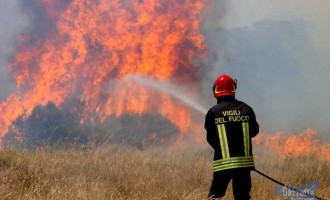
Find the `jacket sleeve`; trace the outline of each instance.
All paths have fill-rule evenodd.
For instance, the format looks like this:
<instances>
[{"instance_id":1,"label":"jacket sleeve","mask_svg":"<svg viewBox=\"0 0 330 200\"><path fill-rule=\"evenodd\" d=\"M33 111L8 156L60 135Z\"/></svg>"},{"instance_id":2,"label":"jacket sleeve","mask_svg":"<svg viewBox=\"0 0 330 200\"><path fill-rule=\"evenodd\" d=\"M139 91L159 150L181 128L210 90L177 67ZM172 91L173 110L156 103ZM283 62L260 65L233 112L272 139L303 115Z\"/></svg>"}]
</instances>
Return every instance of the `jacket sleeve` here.
<instances>
[{"instance_id":1,"label":"jacket sleeve","mask_svg":"<svg viewBox=\"0 0 330 200\"><path fill-rule=\"evenodd\" d=\"M208 143L215 149L217 148L217 144L216 141L218 140L214 124L214 117L211 111L208 111L205 118L205 124L204 126L206 130L206 138Z\"/></svg>"},{"instance_id":2,"label":"jacket sleeve","mask_svg":"<svg viewBox=\"0 0 330 200\"><path fill-rule=\"evenodd\" d=\"M250 109L251 115L250 113L251 118L250 125L250 137L252 138L256 136L259 132L259 125L257 121L256 122L256 117L254 112L252 108L250 108L251 110Z\"/></svg>"}]
</instances>

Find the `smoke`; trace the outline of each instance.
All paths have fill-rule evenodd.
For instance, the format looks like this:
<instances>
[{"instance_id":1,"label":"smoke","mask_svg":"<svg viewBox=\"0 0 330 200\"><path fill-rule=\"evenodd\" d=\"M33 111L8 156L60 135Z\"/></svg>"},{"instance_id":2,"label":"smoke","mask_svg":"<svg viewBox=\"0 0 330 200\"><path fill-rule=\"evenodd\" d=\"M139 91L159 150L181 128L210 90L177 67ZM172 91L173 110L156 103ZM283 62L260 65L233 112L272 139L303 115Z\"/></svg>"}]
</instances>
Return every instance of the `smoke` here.
<instances>
[{"instance_id":1,"label":"smoke","mask_svg":"<svg viewBox=\"0 0 330 200\"><path fill-rule=\"evenodd\" d=\"M13 91L15 87L13 83L9 74L7 66L10 59L12 55L15 50L17 38L20 33L24 31L29 24L29 19L21 12L19 2L21 1L15 0L9 1L0 1L0 86L1 84L0 91L0 100L1 100L7 97L11 91Z\"/></svg>"},{"instance_id":2,"label":"smoke","mask_svg":"<svg viewBox=\"0 0 330 200\"><path fill-rule=\"evenodd\" d=\"M208 94L211 99L210 89L214 79L219 73L228 73L238 79L238 91L237 98L250 104L255 110L262 129L269 132L282 130L297 132L312 126L322 132L326 132L330 130L328 121L330 114L326 108L330 98L330 94L327 88L330 83L328 76L330 69L330 58L327 54L330 50L328 34L330 30L330 2L319 0L306 0L302 1L286 0L273 1L269 0L251 0L247 1L231 0L225 0L215 4L207 14L206 19L215 14L215 10L225 10L225 16L211 25L207 23L203 28L210 54L201 73L206 77L203 82L204 96Z\"/></svg>"}]
</instances>

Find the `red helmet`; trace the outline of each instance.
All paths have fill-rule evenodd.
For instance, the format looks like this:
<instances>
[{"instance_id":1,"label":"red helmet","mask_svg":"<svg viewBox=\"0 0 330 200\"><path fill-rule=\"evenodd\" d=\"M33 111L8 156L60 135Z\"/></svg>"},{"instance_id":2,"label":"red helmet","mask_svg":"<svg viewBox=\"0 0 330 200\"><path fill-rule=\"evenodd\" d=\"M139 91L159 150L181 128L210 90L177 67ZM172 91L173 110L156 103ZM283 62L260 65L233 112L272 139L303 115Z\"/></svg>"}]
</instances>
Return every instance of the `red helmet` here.
<instances>
[{"instance_id":1,"label":"red helmet","mask_svg":"<svg viewBox=\"0 0 330 200\"><path fill-rule=\"evenodd\" d=\"M237 86L237 82L236 78L235 80L226 74L221 74L215 81L213 87L213 91L215 99L216 98L223 96L235 96L235 94Z\"/></svg>"}]
</instances>

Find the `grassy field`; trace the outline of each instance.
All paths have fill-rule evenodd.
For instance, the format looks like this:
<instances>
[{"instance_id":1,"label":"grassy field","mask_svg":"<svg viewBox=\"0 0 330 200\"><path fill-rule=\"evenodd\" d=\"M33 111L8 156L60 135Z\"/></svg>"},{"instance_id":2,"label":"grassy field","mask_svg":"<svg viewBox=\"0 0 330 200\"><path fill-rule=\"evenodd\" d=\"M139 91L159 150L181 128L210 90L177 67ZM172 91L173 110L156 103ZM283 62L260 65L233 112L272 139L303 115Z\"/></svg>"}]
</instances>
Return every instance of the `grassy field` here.
<instances>
[{"instance_id":1,"label":"grassy field","mask_svg":"<svg viewBox=\"0 0 330 200\"><path fill-rule=\"evenodd\" d=\"M164 200L179 199L196 200L206 199L212 175L211 169L212 157L212 150L208 147L178 148L152 147L144 149L113 145L98 147L83 147L77 150L40 150L34 151L0 150L0 199L29 199L33 200L44 199L98 199L103 200L114 199L118 200L125 199L136 200L147 199ZM259 170L291 186L300 186L320 179L317 195L324 198L330 198L330 162L316 156L307 156L296 158L289 158L281 159L268 152L264 148L256 146L254 150L256 165ZM252 171L253 186L252 195L253 199L286 199L276 196L274 190L278 186ZM225 199L232 199L231 187L229 186Z\"/></svg>"}]
</instances>

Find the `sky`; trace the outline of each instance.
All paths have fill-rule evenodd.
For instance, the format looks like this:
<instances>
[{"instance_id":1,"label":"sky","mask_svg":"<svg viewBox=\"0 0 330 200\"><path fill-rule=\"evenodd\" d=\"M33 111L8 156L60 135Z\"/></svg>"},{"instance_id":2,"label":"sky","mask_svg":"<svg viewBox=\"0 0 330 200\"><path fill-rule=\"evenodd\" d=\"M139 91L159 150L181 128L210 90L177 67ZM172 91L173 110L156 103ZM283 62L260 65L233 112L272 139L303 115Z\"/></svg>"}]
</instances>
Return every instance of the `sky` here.
<instances>
[{"instance_id":1,"label":"sky","mask_svg":"<svg viewBox=\"0 0 330 200\"><path fill-rule=\"evenodd\" d=\"M330 36L330 0L213 0L211 5L206 8L201 31L205 36L206 42L209 48L209 55L205 60L201 72L200 95L199 99L202 105L206 107L211 106L215 101L210 94L213 81L219 73L227 73L238 79L238 89L237 98L251 105L254 109L262 129L268 132L285 131L298 132L310 127L315 128L326 134L330 131L330 109L326 106L330 100L329 80L330 64ZM21 0L0 0L0 100L5 99L15 88L7 69L7 65L14 53L17 36L28 29L32 20L27 11L22 12L25 8Z\"/></svg>"}]
</instances>

